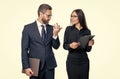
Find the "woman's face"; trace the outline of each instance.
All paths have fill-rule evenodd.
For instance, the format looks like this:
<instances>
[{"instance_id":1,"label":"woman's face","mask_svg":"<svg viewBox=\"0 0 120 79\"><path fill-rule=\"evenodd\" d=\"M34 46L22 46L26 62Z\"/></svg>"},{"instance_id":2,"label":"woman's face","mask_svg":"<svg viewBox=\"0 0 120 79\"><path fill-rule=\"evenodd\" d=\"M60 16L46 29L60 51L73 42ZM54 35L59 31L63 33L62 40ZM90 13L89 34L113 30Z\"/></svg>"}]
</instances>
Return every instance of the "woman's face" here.
<instances>
[{"instance_id":1,"label":"woman's face","mask_svg":"<svg viewBox=\"0 0 120 79\"><path fill-rule=\"evenodd\" d=\"M75 25L79 23L78 14L77 16L76 12L72 12L70 22L71 20L72 25L74 25L75 23Z\"/></svg>"}]
</instances>

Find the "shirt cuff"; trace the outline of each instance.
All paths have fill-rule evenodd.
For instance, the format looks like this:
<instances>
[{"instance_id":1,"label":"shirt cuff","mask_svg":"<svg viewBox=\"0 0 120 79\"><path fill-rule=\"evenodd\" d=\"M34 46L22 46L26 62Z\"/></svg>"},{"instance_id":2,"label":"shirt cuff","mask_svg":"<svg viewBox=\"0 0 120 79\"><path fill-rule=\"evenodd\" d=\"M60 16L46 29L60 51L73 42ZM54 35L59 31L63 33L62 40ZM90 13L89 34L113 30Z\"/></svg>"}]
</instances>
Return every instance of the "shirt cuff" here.
<instances>
[{"instance_id":1,"label":"shirt cuff","mask_svg":"<svg viewBox=\"0 0 120 79\"><path fill-rule=\"evenodd\" d=\"M53 36L53 40L54 38L56 40L58 36Z\"/></svg>"}]
</instances>

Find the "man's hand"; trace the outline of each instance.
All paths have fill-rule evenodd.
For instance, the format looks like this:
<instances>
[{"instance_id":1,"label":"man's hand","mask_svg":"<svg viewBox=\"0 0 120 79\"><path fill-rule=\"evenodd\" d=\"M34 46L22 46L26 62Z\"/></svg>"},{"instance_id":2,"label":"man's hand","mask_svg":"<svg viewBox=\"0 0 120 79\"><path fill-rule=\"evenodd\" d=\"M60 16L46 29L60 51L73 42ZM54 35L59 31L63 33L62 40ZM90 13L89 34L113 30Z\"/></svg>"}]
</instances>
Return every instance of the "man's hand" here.
<instances>
[{"instance_id":1,"label":"man's hand","mask_svg":"<svg viewBox=\"0 0 120 79\"><path fill-rule=\"evenodd\" d=\"M53 36L56 36L54 37L58 36L59 31L63 28L60 27L60 24L59 26L57 22L55 25L54 23L53 32Z\"/></svg>"},{"instance_id":2,"label":"man's hand","mask_svg":"<svg viewBox=\"0 0 120 79\"><path fill-rule=\"evenodd\" d=\"M33 70L32 72L31 68L27 68L26 70L25 68L25 74L30 77L33 75Z\"/></svg>"}]
</instances>

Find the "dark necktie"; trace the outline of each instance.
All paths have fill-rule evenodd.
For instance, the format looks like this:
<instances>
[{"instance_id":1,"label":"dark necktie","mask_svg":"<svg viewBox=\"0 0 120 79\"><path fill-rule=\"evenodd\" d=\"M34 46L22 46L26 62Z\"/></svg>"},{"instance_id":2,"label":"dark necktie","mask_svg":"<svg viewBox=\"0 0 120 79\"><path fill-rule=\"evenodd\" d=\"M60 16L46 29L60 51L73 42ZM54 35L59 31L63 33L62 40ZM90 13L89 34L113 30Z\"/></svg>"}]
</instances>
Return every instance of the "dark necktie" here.
<instances>
[{"instance_id":1,"label":"dark necktie","mask_svg":"<svg viewBox=\"0 0 120 79\"><path fill-rule=\"evenodd\" d=\"M45 41L46 37L46 35L44 25L40 25L42 26L42 40Z\"/></svg>"}]
</instances>

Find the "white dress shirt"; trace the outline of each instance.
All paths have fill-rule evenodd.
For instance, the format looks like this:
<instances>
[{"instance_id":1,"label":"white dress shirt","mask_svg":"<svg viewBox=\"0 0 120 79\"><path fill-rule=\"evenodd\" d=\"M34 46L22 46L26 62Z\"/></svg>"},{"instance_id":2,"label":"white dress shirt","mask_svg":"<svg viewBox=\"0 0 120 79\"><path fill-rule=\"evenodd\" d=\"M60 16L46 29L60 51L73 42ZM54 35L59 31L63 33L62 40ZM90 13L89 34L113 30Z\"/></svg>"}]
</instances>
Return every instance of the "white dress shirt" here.
<instances>
[{"instance_id":1,"label":"white dress shirt","mask_svg":"<svg viewBox=\"0 0 120 79\"><path fill-rule=\"evenodd\" d=\"M36 21L38 28L40 35L41 37L42 35L42 26L40 25L43 25L46 33L47 35L46 26L45 24L41 24L37 19ZM57 36L53 36L54 39L57 39Z\"/></svg>"}]
</instances>

